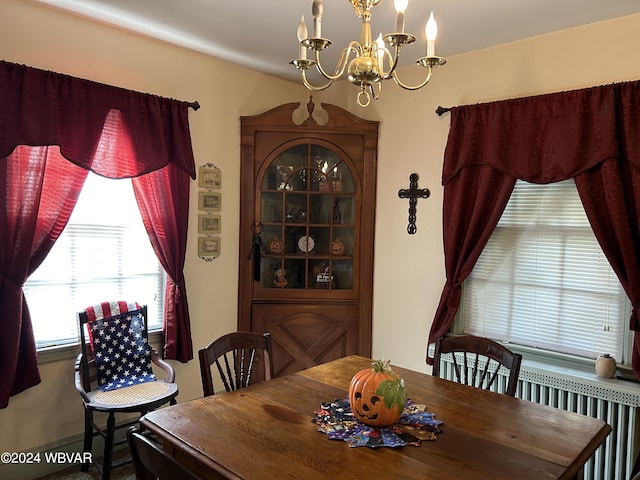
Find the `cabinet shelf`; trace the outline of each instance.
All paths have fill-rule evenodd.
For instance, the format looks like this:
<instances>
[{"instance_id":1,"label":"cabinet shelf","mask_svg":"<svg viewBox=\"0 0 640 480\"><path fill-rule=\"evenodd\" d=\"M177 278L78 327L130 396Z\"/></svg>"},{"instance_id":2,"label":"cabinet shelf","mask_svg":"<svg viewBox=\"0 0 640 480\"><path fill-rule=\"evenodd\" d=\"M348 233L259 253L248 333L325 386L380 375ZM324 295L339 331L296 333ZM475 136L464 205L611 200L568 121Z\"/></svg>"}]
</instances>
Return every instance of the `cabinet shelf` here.
<instances>
[{"instance_id":1,"label":"cabinet shelf","mask_svg":"<svg viewBox=\"0 0 640 480\"><path fill-rule=\"evenodd\" d=\"M262 255L262 258L279 259L283 258L286 259L303 259L308 258L312 260L316 259L321 260L353 260L355 257L348 255L341 255L319 254L311 254L307 255L303 253L293 254L266 254Z\"/></svg>"}]
</instances>

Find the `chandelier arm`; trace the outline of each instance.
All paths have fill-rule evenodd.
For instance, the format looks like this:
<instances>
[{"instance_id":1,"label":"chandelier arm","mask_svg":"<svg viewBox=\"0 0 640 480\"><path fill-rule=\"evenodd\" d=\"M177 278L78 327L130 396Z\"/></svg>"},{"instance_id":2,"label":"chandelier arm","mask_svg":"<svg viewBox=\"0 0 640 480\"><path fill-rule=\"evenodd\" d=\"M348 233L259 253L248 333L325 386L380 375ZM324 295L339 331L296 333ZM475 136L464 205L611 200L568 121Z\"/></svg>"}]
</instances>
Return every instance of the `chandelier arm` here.
<instances>
[{"instance_id":1,"label":"chandelier arm","mask_svg":"<svg viewBox=\"0 0 640 480\"><path fill-rule=\"evenodd\" d=\"M404 89L409 90L417 90L425 86L430 81L433 71L432 67L427 67L428 71L427 75L423 82L418 85L414 86L410 86L403 83L402 82L395 71L393 73L393 78L396 83L397 84Z\"/></svg>"},{"instance_id":2,"label":"chandelier arm","mask_svg":"<svg viewBox=\"0 0 640 480\"><path fill-rule=\"evenodd\" d=\"M384 50L389 64L390 68L388 72L381 72L381 76L382 80L387 80L393 77L395 71L398 64L400 50L400 46L395 46L395 56L393 56L389 50L385 48Z\"/></svg>"},{"instance_id":3,"label":"chandelier arm","mask_svg":"<svg viewBox=\"0 0 640 480\"><path fill-rule=\"evenodd\" d=\"M301 70L301 74L303 82L303 83L307 89L314 91L319 91L324 90L331 86L335 80L331 79L326 85L316 86L311 84L306 77L306 70Z\"/></svg>"},{"instance_id":4,"label":"chandelier arm","mask_svg":"<svg viewBox=\"0 0 640 480\"><path fill-rule=\"evenodd\" d=\"M359 55L360 45L357 41L353 41L342 51L333 75L326 72L322 66L320 60L320 51L316 50L315 53L315 57L316 67L320 74L326 78L333 81L340 78L343 74L346 67L349 55L353 51L357 57Z\"/></svg>"}]
</instances>

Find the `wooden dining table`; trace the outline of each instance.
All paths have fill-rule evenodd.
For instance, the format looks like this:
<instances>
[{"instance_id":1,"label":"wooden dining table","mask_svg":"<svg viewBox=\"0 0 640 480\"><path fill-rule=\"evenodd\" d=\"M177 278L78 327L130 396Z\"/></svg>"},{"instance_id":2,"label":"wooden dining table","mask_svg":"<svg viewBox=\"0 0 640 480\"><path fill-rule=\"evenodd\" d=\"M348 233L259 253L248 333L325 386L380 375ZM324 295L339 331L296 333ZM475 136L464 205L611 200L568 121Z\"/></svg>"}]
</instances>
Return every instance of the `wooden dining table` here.
<instances>
[{"instance_id":1,"label":"wooden dining table","mask_svg":"<svg viewBox=\"0 0 640 480\"><path fill-rule=\"evenodd\" d=\"M343 441L329 440L312 421L321 404L346 397L351 378L358 371L371 365L371 359L357 356L346 357L232 392L197 399L146 414L140 422L163 442L164 450L202 479L271 479L275 480L352 479L394 479L467 480L484 479L535 480L577 478L583 466L610 432L610 426L601 420L479 389L403 368L393 367L393 371L405 379L408 397L415 403L423 405L442 422L434 440L397 448L350 447Z\"/></svg>"}]
</instances>

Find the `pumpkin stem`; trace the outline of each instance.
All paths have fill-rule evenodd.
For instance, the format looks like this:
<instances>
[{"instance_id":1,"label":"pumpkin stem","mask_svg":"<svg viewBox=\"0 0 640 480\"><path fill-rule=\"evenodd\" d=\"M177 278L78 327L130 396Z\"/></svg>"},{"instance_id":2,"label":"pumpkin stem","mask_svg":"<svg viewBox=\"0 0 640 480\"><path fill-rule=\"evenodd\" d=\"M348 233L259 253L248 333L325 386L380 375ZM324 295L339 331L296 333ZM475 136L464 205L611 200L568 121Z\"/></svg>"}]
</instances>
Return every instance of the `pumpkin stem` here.
<instances>
[{"instance_id":1,"label":"pumpkin stem","mask_svg":"<svg viewBox=\"0 0 640 480\"><path fill-rule=\"evenodd\" d=\"M387 372L391 372L390 361L383 358L384 359L378 359L373 361L372 364L372 370L377 373Z\"/></svg>"}]
</instances>

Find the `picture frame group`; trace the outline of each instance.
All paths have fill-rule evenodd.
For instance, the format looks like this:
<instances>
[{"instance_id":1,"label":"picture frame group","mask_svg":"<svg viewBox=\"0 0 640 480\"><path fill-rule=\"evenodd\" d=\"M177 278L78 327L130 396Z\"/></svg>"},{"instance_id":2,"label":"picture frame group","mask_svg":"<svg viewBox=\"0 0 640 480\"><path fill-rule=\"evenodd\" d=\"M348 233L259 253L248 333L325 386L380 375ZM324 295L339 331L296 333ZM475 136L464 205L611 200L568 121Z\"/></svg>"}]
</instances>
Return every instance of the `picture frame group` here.
<instances>
[{"instance_id":1,"label":"picture frame group","mask_svg":"<svg viewBox=\"0 0 640 480\"><path fill-rule=\"evenodd\" d=\"M198 178L198 185L200 188L198 195L198 210L203 213L198 213L198 232L200 235L197 240L198 244L198 256L207 262L211 261L220 255L221 238L219 235L221 232L221 205L222 201L221 188L222 174L220 169L210 162L199 167Z\"/></svg>"}]
</instances>

